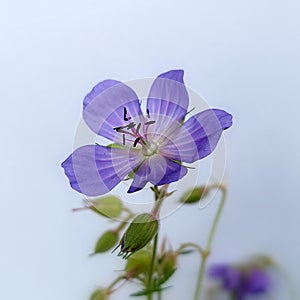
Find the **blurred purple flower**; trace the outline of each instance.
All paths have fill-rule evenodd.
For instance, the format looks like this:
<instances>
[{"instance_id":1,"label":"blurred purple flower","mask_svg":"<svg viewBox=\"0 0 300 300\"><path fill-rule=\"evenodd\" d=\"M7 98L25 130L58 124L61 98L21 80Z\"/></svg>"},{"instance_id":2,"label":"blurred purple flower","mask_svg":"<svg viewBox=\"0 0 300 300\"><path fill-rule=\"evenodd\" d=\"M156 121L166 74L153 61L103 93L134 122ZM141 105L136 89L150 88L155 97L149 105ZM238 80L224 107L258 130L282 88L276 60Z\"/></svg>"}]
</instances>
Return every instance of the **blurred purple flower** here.
<instances>
[{"instance_id":1,"label":"blurred purple flower","mask_svg":"<svg viewBox=\"0 0 300 300\"><path fill-rule=\"evenodd\" d=\"M270 279L268 275L262 270L255 268L254 267L247 275L247 277L244 283L243 290L250 294L256 294L263 293L269 289L270 285Z\"/></svg>"},{"instance_id":2,"label":"blurred purple flower","mask_svg":"<svg viewBox=\"0 0 300 300\"><path fill-rule=\"evenodd\" d=\"M72 188L88 196L96 196L109 192L129 174L134 175L128 194L140 190L149 182L155 185L161 185L177 181L187 174L187 169L181 162L191 163L207 156L214 150L223 131L232 125L232 116L223 110L215 109L208 109L193 116L184 122L189 102L188 94L184 83L182 70L173 70L160 75L154 80L148 96L145 113L143 115L138 97L132 89L119 81L107 80L99 83L85 98L83 104L83 117L89 128L97 134L110 140L114 143L108 146L96 145L86 145L75 150L62 164Z\"/></svg>"},{"instance_id":3,"label":"blurred purple flower","mask_svg":"<svg viewBox=\"0 0 300 300\"><path fill-rule=\"evenodd\" d=\"M267 273L263 270L256 267L247 266L247 268L239 268L234 266L222 264L218 265L218 264L212 266L209 270L210 277L216 279L220 280L222 284L222 288L227 291L234 295L237 300L245 300L247 295L262 294L266 293L270 287L270 279Z\"/></svg>"},{"instance_id":4,"label":"blurred purple flower","mask_svg":"<svg viewBox=\"0 0 300 300\"><path fill-rule=\"evenodd\" d=\"M222 283L224 289L229 290L237 289L239 287L241 278L241 272L238 270L229 266L230 265L214 265L209 271L210 276L213 278L221 279Z\"/></svg>"}]
</instances>

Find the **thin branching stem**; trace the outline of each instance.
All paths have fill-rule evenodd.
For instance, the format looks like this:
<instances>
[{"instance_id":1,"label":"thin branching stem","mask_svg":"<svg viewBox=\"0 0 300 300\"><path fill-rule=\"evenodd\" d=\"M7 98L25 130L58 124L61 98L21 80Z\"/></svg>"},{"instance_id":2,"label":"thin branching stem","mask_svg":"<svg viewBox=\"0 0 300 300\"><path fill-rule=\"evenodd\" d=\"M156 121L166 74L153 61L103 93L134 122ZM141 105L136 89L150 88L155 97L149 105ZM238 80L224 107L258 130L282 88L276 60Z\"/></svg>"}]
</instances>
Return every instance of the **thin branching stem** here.
<instances>
[{"instance_id":1,"label":"thin branching stem","mask_svg":"<svg viewBox=\"0 0 300 300\"><path fill-rule=\"evenodd\" d=\"M191 242L188 242L183 244L178 248L177 253L181 254L180 253L181 251L187 248L193 248L197 250L201 256L205 255L206 252L205 251L202 247L196 244Z\"/></svg>"},{"instance_id":2,"label":"thin branching stem","mask_svg":"<svg viewBox=\"0 0 300 300\"><path fill-rule=\"evenodd\" d=\"M113 291L113 289L117 283L121 281L126 279L126 277L124 276L120 276L116 278L107 288L107 289L111 294Z\"/></svg>"},{"instance_id":3,"label":"thin branching stem","mask_svg":"<svg viewBox=\"0 0 300 300\"><path fill-rule=\"evenodd\" d=\"M194 296L194 300L198 300L200 299L202 283L203 281L204 273L206 266L206 262L209 255L210 254L213 240L219 220L224 207L227 194L227 190L226 186L222 185L218 187L222 192L222 197L220 201L220 203L213 221L212 226L210 230L207 243L204 251L202 254L202 258L198 275L197 283L195 292Z\"/></svg>"}]
</instances>

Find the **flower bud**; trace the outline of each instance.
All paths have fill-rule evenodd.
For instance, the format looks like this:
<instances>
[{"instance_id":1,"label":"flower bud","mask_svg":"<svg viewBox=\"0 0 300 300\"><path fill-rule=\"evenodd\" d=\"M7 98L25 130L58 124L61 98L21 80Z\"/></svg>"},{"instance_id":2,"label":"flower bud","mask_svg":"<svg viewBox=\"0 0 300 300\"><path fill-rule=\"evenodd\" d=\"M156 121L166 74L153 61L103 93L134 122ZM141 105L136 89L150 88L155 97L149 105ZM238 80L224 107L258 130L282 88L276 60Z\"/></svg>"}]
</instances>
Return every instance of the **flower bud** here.
<instances>
[{"instance_id":1,"label":"flower bud","mask_svg":"<svg viewBox=\"0 0 300 300\"><path fill-rule=\"evenodd\" d=\"M118 239L118 233L112 230L110 230L105 232L104 232L97 242L94 250L94 254L98 253L102 253L107 251L110 249L117 243Z\"/></svg>"},{"instance_id":2,"label":"flower bud","mask_svg":"<svg viewBox=\"0 0 300 300\"><path fill-rule=\"evenodd\" d=\"M161 268L164 274L168 275L172 273L173 273L176 268L177 262L177 258L178 254L177 253L172 251L167 251L169 252L164 253L163 257L160 260L160 262Z\"/></svg>"},{"instance_id":3,"label":"flower bud","mask_svg":"<svg viewBox=\"0 0 300 300\"><path fill-rule=\"evenodd\" d=\"M109 298L109 297L106 290L102 289L97 289L99 290L93 291L95 292L91 295L90 300L108 300Z\"/></svg>"},{"instance_id":4,"label":"flower bud","mask_svg":"<svg viewBox=\"0 0 300 300\"><path fill-rule=\"evenodd\" d=\"M126 273L128 278L134 278L140 274L142 273L146 273L149 271L151 262L151 252L143 249L143 250L138 251L128 258L125 268Z\"/></svg>"},{"instance_id":5,"label":"flower bud","mask_svg":"<svg viewBox=\"0 0 300 300\"><path fill-rule=\"evenodd\" d=\"M180 200L180 202L187 204L192 204L198 202L208 194L209 190L207 187L203 186L199 186L192 189L191 189L184 193Z\"/></svg>"},{"instance_id":6,"label":"flower bud","mask_svg":"<svg viewBox=\"0 0 300 300\"><path fill-rule=\"evenodd\" d=\"M143 213L135 217L124 234L122 238L118 247L121 246L121 249L118 255L124 258L128 258L131 254L137 251L147 245L157 233L158 229L158 220L151 214L147 213Z\"/></svg>"},{"instance_id":7,"label":"flower bud","mask_svg":"<svg viewBox=\"0 0 300 300\"><path fill-rule=\"evenodd\" d=\"M104 216L109 218L113 218L117 217L122 213L123 207L121 200L117 197L112 195L107 195L109 196L102 197L92 201L90 201L91 205L90 208L94 211Z\"/></svg>"}]
</instances>

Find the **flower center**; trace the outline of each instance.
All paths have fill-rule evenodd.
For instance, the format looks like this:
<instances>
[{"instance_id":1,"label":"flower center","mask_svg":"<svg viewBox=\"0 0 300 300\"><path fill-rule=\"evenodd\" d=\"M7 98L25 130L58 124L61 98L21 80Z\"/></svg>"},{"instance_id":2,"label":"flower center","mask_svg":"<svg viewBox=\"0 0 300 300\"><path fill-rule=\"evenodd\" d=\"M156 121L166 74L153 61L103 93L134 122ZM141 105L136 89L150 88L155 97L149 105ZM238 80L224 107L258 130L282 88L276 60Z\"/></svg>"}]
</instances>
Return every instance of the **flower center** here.
<instances>
[{"instance_id":1,"label":"flower center","mask_svg":"<svg viewBox=\"0 0 300 300\"><path fill-rule=\"evenodd\" d=\"M146 156L151 156L155 154L156 152L157 154L158 145L156 143L152 142L149 142L144 145L143 144L142 151L143 155Z\"/></svg>"}]
</instances>

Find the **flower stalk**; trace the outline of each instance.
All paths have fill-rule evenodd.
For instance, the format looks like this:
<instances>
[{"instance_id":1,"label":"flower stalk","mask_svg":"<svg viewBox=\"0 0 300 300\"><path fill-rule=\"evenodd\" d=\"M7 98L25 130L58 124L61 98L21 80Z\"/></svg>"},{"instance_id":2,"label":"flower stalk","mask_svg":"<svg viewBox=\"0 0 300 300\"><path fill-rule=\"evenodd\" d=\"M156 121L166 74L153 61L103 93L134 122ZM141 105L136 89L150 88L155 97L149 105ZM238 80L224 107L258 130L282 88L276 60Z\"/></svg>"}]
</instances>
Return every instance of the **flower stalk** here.
<instances>
[{"instance_id":1,"label":"flower stalk","mask_svg":"<svg viewBox=\"0 0 300 300\"><path fill-rule=\"evenodd\" d=\"M196 244L191 242L186 243L182 244L178 250L177 249L177 253L179 253L180 255L181 251L182 251L187 248L193 248L198 251L201 256L204 256L206 252L205 251L203 248Z\"/></svg>"},{"instance_id":2,"label":"flower stalk","mask_svg":"<svg viewBox=\"0 0 300 300\"><path fill-rule=\"evenodd\" d=\"M126 280L126 277L122 275L122 276L117 277L107 288L107 290L108 290L110 294L114 292L116 288L115 289L116 284L123 280Z\"/></svg>"},{"instance_id":3,"label":"flower stalk","mask_svg":"<svg viewBox=\"0 0 300 300\"><path fill-rule=\"evenodd\" d=\"M210 230L207 243L205 249L201 253L202 258L199 271L198 276L195 293L194 296L194 300L198 300L200 299L202 283L203 281L204 273L206 266L206 262L209 255L211 251L213 239L215 235L216 229L225 204L227 193L227 189L225 185L220 185L218 188L220 189L222 193L222 197L220 201L220 203L213 221L212 226Z\"/></svg>"},{"instance_id":4,"label":"flower stalk","mask_svg":"<svg viewBox=\"0 0 300 300\"><path fill-rule=\"evenodd\" d=\"M163 202L166 197L171 195L167 193L167 191L169 184L165 184L159 190L157 186L154 186L150 189L152 189L155 195L155 201L154 206L152 211L152 215L159 219L159 212ZM153 286L153 272L155 264L157 250L158 240L158 231L154 238L152 255L151 260L149 272L148 283L148 289L150 292ZM152 293L151 291L147 296L147 300L152 300Z\"/></svg>"},{"instance_id":5,"label":"flower stalk","mask_svg":"<svg viewBox=\"0 0 300 300\"><path fill-rule=\"evenodd\" d=\"M151 260L149 274L148 286L148 290L150 290L150 292L147 296L148 300L152 300L152 294L153 294L151 290L152 288L153 277L153 273L156 257L157 250L158 238L158 232L154 238L153 249Z\"/></svg>"}]
</instances>

